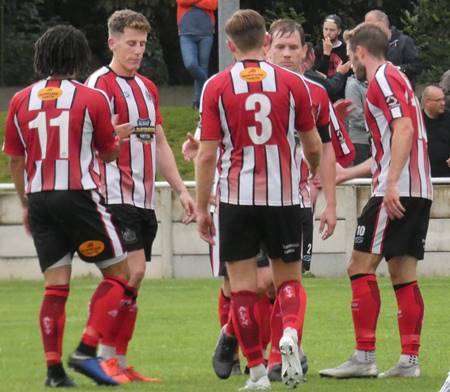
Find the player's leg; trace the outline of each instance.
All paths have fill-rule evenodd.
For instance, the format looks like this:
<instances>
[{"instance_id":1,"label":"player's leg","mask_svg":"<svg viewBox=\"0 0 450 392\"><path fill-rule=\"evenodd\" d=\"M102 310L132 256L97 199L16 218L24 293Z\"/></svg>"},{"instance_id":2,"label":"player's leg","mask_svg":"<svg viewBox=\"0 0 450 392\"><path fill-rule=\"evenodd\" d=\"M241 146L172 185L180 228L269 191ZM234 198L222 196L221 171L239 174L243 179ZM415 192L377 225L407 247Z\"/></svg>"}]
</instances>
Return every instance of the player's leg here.
<instances>
[{"instance_id":1,"label":"player's leg","mask_svg":"<svg viewBox=\"0 0 450 392\"><path fill-rule=\"evenodd\" d=\"M378 373L375 360L375 341L376 327L381 303L377 280L375 273L382 258L381 251L383 244L383 235L386 229L388 220L383 207L381 198L371 198L365 207L358 221L358 226L356 231L354 248L351 259L347 267L347 272L351 282L352 298L351 308L356 340L356 350L350 359L336 368L324 369L319 372L321 376L340 378L365 377L376 377Z\"/></svg>"},{"instance_id":2,"label":"player's leg","mask_svg":"<svg viewBox=\"0 0 450 392\"><path fill-rule=\"evenodd\" d=\"M133 336L138 313L138 306L137 301L138 293L145 275L147 261L151 261L151 249L157 230L157 221L154 211L130 206L118 205L110 208L121 230L123 239L128 252L128 264L130 272L129 286L133 289L123 302L119 312L116 325L117 329L110 336L103 338L98 354L106 360L101 363L104 370L112 376L123 378L124 374L130 381L155 382L161 381L155 378L147 377L136 371L134 367L128 364L127 357L128 346Z\"/></svg>"},{"instance_id":3,"label":"player's leg","mask_svg":"<svg viewBox=\"0 0 450 392\"><path fill-rule=\"evenodd\" d=\"M420 340L424 308L424 304L417 280L417 261L424 258L424 247L428 226L431 202L425 199L413 198L402 198L401 201L406 210L403 219L394 221L391 225L386 242L386 258L398 305L398 323L401 341L401 354L398 363L391 369L379 375L379 377L420 377L419 354Z\"/></svg>"},{"instance_id":4,"label":"player's leg","mask_svg":"<svg viewBox=\"0 0 450 392\"><path fill-rule=\"evenodd\" d=\"M273 280L278 293L276 299L280 310L282 322L282 335L279 341L279 347L282 358L282 381L289 387L295 387L303 378L299 355L299 349L303 329L300 310L301 292L301 280L302 268L300 264L302 235L299 223L301 219L301 206L292 206L280 208L267 208L264 214L265 226L264 241L266 245L272 266Z\"/></svg>"},{"instance_id":5,"label":"player's leg","mask_svg":"<svg viewBox=\"0 0 450 392\"><path fill-rule=\"evenodd\" d=\"M125 252L120 239L120 233L112 221L111 216L100 202L100 197L95 191L87 192L70 192L70 197L63 198L58 206L61 207L61 211L54 207L55 213L66 218L70 225L65 225L62 229L70 240L71 249L76 250L81 259L97 265L103 274L103 278L90 299L89 316L80 343L75 351L69 358L69 366L75 370L89 377L99 384L106 385L117 385L117 382L110 377L104 372L99 364L96 351L100 339L109 333L114 324L125 293L132 290L128 285L129 272Z\"/></svg>"},{"instance_id":6,"label":"player's leg","mask_svg":"<svg viewBox=\"0 0 450 392\"><path fill-rule=\"evenodd\" d=\"M232 331L229 327L222 329L213 357L213 366L217 375L222 378L228 378L231 373L234 353L238 343L247 361L250 371L250 378L247 382L247 387L270 388L270 383L267 377L259 334L259 328L256 318L256 304L258 299L257 288L257 279L256 256L261 242L260 225L255 207L235 206L221 203L219 209L220 251L220 260L228 260L227 267L231 290L231 309Z\"/></svg>"},{"instance_id":7,"label":"player's leg","mask_svg":"<svg viewBox=\"0 0 450 392\"><path fill-rule=\"evenodd\" d=\"M72 257L70 251L70 245L48 208L52 203L53 192L29 194L28 200L29 204L29 221L31 231L38 257L41 270L44 276L44 293L39 315L39 323L47 367L47 377L44 385L50 387L69 387L77 385L67 376L61 360L63 351L62 346L66 315L66 304L69 293Z\"/></svg>"}]
</instances>

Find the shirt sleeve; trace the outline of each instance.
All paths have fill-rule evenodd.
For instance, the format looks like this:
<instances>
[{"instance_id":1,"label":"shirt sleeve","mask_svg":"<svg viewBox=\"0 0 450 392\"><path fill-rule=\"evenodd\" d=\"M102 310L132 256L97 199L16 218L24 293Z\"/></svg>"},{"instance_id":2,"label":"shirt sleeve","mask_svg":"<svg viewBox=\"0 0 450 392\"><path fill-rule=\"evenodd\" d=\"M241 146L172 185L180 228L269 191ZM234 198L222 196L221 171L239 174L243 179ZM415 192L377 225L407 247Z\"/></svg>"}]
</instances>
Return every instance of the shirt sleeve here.
<instances>
[{"instance_id":1,"label":"shirt sleeve","mask_svg":"<svg viewBox=\"0 0 450 392\"><path fill-rule=\"evenodd\" d=\"M95 101L95 107L90 109L95 111L95 116L92 116L95 120L93 124L94 132L94 146L99 153L107 153L115 149L117 143L113 126L111 120L112 115L108 99L105 93L98 91L98 97Z\"/></svg>"},{"instance_id":2,"label":"shirt sleeve","mask_svg":"<svg viewBox=\"0 0 450 392\"><path fill-rule=\"evenodd\" d=\"M222 132L221 127L218 100L219 102L219 94L214 87L213 83L209 82L204 87L202 94L200 106L200 119L199 123L200 135L200 140L222 140Z\"/></svg>"},{"instance_id":3,"label":"shirt sleeve","mask_svg":"<svg viewBox=\"0 0 450 392\"><path fill-rule=\"evenodd\" d=\"M381 109L389 125L394 119L410 116L410 109L408 101L408 95L406 82L398 72L394 73L387 69L386 69L385 73L377 73L376 78L377 85L379 89L379 93L372 90L371 95L375 105Z\"/></svg>"},{"instance_id":4,"label":"shirt sleeve","mask_svg":"<svg viewBox=\"0 0 450 392\"><path fill-rule=\"evenodd\" d=\"M310 130L314 128L315 124L312 111L312 106L310 94L309 90L306 84L301 76L298 76L298 81L292 86L295 103L295 127L298 132L305 132Z\"/></svg>"},{"instance_id":5,"label":"shirt sleeve","mask_svg":"<svg viewBox=\"0 0 450 392\"><path fill-rule=\"evenodd\" d=\"M17 113L15 107L15 102L14 97L10 104L6 120L5 129L5 137L3 145L3 151L7 154L13 156L25 156L25 147L22 141L21 136L22 131L19 126L17 119Z\"/></svg>"}]
</instances>

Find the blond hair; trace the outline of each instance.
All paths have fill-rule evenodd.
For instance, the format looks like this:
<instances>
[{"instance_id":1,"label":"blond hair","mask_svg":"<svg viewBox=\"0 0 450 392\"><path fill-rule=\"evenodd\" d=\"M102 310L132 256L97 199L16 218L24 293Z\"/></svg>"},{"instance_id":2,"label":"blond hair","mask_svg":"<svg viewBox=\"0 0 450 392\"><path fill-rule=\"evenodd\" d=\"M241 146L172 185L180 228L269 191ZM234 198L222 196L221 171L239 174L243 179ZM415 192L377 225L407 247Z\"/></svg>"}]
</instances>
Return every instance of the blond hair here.
<instances>
[{"instance_id":1,"label":"blond hair","mask_svg":"<svg viewBox=\"0 0 450 392\"><path fill-rule=\"evenodd\" d=\"M147 19L143 14L127 9L122 9L114 12L108 19L107 26L108 24L108 34L110 35L119 34L123 33L125 28L129 28L137 30L148 33L151 31L151 26Z\"/></svg>"},{"instance_id":2,"label":"blond hair","mask_svg":"<svg viewBox=\"0 0 450 392\"><path fill-rule=\"evenodd\" d=\"M256 11L249 9L237 10L227 21L225 27L225 33L237 47L240 51L248 51L253 49L257 49L263 46L264 41L264 37L266 33L264 18Z\"/></svg>"}]
</instances>

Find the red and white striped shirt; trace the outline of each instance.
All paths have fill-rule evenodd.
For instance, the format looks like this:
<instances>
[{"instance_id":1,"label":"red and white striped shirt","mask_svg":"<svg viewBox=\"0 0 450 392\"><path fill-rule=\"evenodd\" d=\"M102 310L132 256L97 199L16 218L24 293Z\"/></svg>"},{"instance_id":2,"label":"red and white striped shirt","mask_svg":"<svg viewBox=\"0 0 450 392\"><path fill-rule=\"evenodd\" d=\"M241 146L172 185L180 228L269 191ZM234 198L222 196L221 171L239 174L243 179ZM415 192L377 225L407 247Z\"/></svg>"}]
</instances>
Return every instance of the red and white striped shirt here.
<instances>
[{"instance_id":1,"label":"red and white striped shirt","mask_svg":"<svg viewBox=\"0 0 450 392\"><path fill-rule=\"evenodd\" d=\"M429 161L427 147L427 137L419 102L409 81L396 67L389 63L385 63L379 67L373 80L369 83L365 108L365 119L372 136L372 154L373 196L384 196L391 157L392 130L390 126L391 122L398 118L407 117L412 121L414 131L412 146L408 160L400 175L398 182L398 189L401 197L417 197L432 199L432 188Z\"/></svg>"},{"instance_id":2,"label":"red and white striped shirt","mask_svg":"<svg viewBox=\"0 0 450 392\"><path fill-rule=\"evenodd\" d=\"M239 61L211 78L205 83L201 100L201 140L221 140L221 155L219 163L219 193L221 202L238 205L282 206L287 205L299 205L299 170L295 155L295 131L304 132L314 128L310 96L306 84L301 76L277 66L261 61Z\"/></svg>"},{"instance_id":3,"label":"red and white striped shirt","mask_svg":"<svg viewBox=\"0 0 450 392\"><path fill-rule=\"evenodd\" d=\"M18 92L11 100L6 123L4 152L13 156L26 156L26 184L25 193L60 190L86 190L99 188L98 163L95 152L106 153L111 152L116 146L109 102L105 94L72 80L41 80Z\"/></svg>"},{"instance_id":4,"label":"red and white striped shirt","mask_svg":"<svg viewBox=\"0 0 450 392\"><path fill-rule=\"evenodd\" d=\"M121 144L119 157L116 161L101 164L101 189L107 204L129 204L141 208L154 209L156 153L156 143L154 138L148 143L141 142L137 136L132 134L129 140ZM132 77L123 77L116 74L108 67L102 67L91 75L86 82L88 86L100 89L106 93L110 99L113 113L118 115L118 124L129 122L134 125L144 124L151 127L162 124L162 119L159 109L159 96L156 86L148 79L139 74Z\"/></svg>"}]
</instances>

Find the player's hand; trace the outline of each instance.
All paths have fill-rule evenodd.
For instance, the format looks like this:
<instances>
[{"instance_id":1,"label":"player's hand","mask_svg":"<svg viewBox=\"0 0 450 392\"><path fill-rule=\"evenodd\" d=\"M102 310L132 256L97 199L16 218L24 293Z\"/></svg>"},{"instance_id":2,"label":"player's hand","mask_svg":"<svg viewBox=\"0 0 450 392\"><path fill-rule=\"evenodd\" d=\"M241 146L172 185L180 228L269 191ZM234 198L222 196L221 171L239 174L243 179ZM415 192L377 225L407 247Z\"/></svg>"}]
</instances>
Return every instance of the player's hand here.
<instances>
[{"instance_id":1,"label":"player's hand","mask_svg":"<svg viewBox=\"0 0 450 392\"><path fill-rule=\"evenodd\" d=\"M210 213L206 211L198 211L197 214L197 229L199 234L201 238L209 244L214 246L214 237L216 233L214 223L212 217Z\"/></svg>"},{"instance_id":2,"label":"player's hand","mask_svg":"<svg viewBox=\"0 0 450 392\"><path fill-rule=\"evenodd\" d=\"M122 141L128 140L130 135L135 127L130 123L128 123L118 124L118 115L113 115L112 118L112 123L115 131L117 135L120 139Z\"/></svg>"},{"instance_id":3,"label":"player's hand","mask_svg":"<svg viewBox=\"0 0 450 392\"><path fill-rule=\"evenodd\" d=\"M450 167L450 158L446 160L447 165Z\"/></svg>"},{"instance_id":4,"label":"player's hand","mask_svg":"<svg viewBox=\"0 0 450 392\"><path fill-rule=\"evenodd\" d=\"M29 223L28 207L22 207L22 219L25 230L28 235L31 235L31 231Z\"/></svg>"},{"instance_id":5,"label":"player's hand","mask_svg":"<svg viewBox=\"0 0 450 392\"><path fill-rule=\"evenodd\" d=\"M345 75L350 71L351 67L351 62L349 61L345 62L347 63L342 63L342 62L337 66L336 71L337 72L342 74Z\"/></svg>"},{"instance_id":6,"label":"player's hand","mask_svg":"<svg viewBox=\"0 0 450 392\"><path fill-rule=\"evenodd\" d=\"M343 120L345 120L348 114L355 109L355 106L351 100L347 99L338 99L333 105L333 106L335 110L340 116Z\"/></svg>"},{"instance_id":7,"label":"player's hand","mask_svg":"<svg viewBox=\"0 0 450 392\"><path fill-rule=\"evenodd\" d=\"M333 46L333 45L330 38L328 36L324 39L322 40L323 44L323 54L329 56L331 53Z\"/></svg>"},{"instance_id":8,"label":"player's hand","mask_svg":"<svg viewBox=\"0 0 450 392\"><path fill-rule=\"evenodd\" d=\"M187 188L180 193L179 198L183 208L185 212L185 215L182 220L182 223L187 224L191 223L191 222L195 221L196 217L196 207L195 203L187 190Z\"/></svg>"},{"instance_id":9,"label":"player's hand","mask_svg":"<svg viewBox=\"0 0 450 392\"><path fill-rule=\"evenodd\" d=\"M209 202L210 205L215 207L217 205L216 200L216 195L215 193L211 193L210 197Z\"/></svg>"},{"instance_id":10,"label":"player's hand","mask_svg":"<svg viewBox=\"0 0 450 392\"><path fill-rule=\"evenodd\" d=\"M400 219L403 217L406 210L402 204L401 205L399 193L396 185L386 186L385 194L383 200L383 204L390 220Z\"/></svg>"},{"instance_id":11,"label":"player's hand","mask_svg":"<svg viewBox=\"0 0 450 392\"><path fill-rule=\"evenodd\" d=\"M320 221L319 232L321 234L321 238L324 240L328 239L329 237L333 235L336 225L336 210L335 206L329 206L327 205L323 211L321 215Z\"/></svg>"},{"instance_id":12,"label":"player's hand","mask_svg":"<svg viewBox=\"0 0 450 392\"><path fill-rule=\"evenodd\" d=\"M190 161L194 159L196 156L198 152L199 146L199 141L194 138L192 134L188 131L187 136L187 137L185 141L182 146L182 152L183 156L186 161Z\"/></svg>"}]
</instances>

